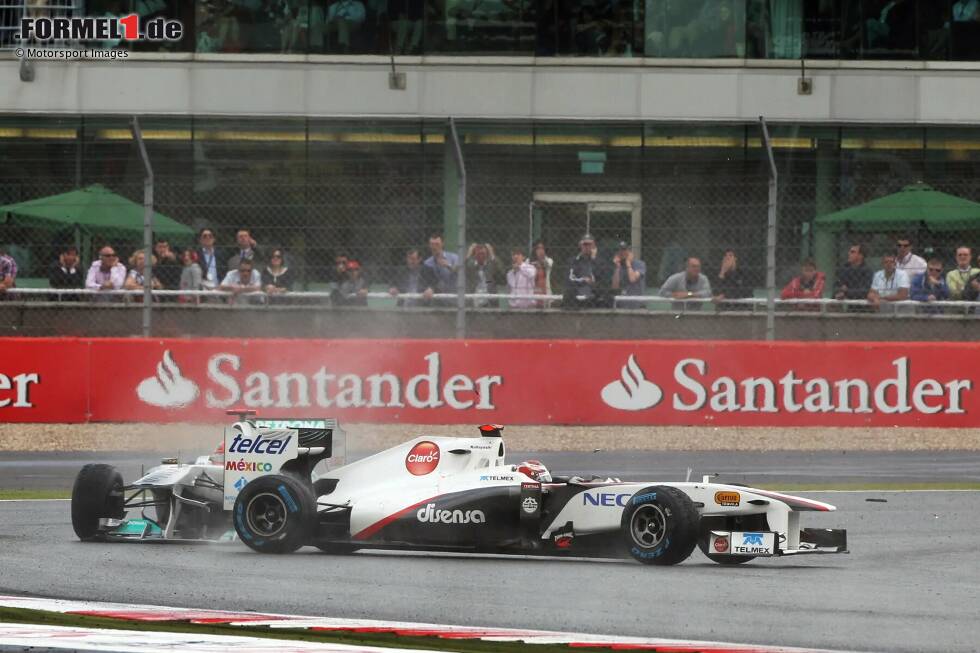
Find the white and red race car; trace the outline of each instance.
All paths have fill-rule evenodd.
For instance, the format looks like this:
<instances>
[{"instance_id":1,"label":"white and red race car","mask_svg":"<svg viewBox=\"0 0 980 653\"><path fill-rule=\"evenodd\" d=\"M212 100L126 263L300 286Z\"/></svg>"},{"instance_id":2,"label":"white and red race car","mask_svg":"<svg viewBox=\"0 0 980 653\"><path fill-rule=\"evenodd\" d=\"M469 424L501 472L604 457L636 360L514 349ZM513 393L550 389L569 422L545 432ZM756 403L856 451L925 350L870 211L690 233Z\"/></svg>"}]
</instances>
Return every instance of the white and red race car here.
<instances>
[{"instance_id":1,"label":"white and red race car","mask_svg":"<svg viewBox=\"0 0 980 653\"><path fill-rule=\"evenodd\" d=\"M420 437L355 462L331 467L318 462L335 459L325 429L265 428L245 418L226 430L224 460L211 466L224 477L221 485L209 476L210 499L179 482L167 509L156 522L143 516L137 528L125 528L124 510L153 502L127 504L126 492L141 485L118 486L112 515L87 514L96 536L107 539L176 539L182 536L217 538L227 526L228 509L236 536L250 548L263 553L288 553L310 544L333 554L380 548L633 558L645 564L670 565L685 561L698 546L709 559L722 564L738 564L760 557L847 552L846 530L800 527L801 512L832 512L836 508L823 502L755 488L708 482L625 482L612 478L553 477L537 460L508 465L500 425L482 425L479 437ZM185 532L171 510L178 505L206 511L212 520L197 518ZM188 476L207 475L206 466ZM168 499L158 486L153 495Z\"/></svg>"}]
</instances>

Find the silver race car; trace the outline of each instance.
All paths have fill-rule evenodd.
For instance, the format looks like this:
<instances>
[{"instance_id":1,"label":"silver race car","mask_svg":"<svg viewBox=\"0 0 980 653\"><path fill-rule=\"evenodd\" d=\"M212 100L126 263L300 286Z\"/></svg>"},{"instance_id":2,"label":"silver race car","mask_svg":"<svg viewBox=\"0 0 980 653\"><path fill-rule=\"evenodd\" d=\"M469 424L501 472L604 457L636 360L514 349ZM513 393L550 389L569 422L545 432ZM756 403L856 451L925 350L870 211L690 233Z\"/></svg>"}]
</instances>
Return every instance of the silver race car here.
<instances>
[{"instance_id":1,"label":"silver race car","mask_svg":"<svg viewBox=\"0 0 980 653\"><path fill-rule=\"evenodd\" d=\"M740 564L758 557L847 552L845 530L800 527L801 512L830 512L836 508L820 501L744 486L707 482L624 482L615 478L556 477L537 461L507 464L501 426L482 425L479 437L420 437L347 465L333 448L343 442L335 422L320 420L304 425L243 419L225 432L223 458L203 457L190 466L167 462L128 487L110 466L86 466L79 475L72 503L73 525L81 539L139 540L156 539L237 539L261 553L288 553L310 544L330 553L348 553L360 548L412 549L601 557L631 557L645 564L674 565L688 558L696 547L717 564ZM127 510L154 506L156 518L124 519Z\"/></svg>"}]
</instances>

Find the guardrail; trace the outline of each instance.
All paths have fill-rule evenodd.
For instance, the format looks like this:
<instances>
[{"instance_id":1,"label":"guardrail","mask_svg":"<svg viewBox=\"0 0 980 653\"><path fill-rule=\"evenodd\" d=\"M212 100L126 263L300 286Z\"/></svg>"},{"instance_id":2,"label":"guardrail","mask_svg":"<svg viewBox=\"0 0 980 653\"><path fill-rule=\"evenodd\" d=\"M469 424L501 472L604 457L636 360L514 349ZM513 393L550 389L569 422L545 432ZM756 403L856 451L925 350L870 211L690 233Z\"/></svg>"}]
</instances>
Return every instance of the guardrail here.
<instances>
[{"instance_id":1,"label":"guardrail","mask_svg":"<svg viewBox=\"0 0 980 653\"><path fill-rule=\"evenodd\" d=\"M980 302L960 301L921 302L912 300L882 302L877 308L864 300L823 299L776 299L777 309L802 315L824 315L844 312L850 315L877 314L903 316L929 316L938 315L972 317L980 316ZM300 291L272 294L261 291L239 293L217 290L153 290L150 296L163 300L175 298L187 306L208 309L233 303L251 307L279 308L292 305L300 306L313 304L322 307L337 298L336 291ZM612 307L595 307L590 310L609 312L644 309L679 313L703 312L706 306L722 312L742 311L757 314L765 313L766 298L725 299L718 301L706 298L670 298L654 296L615 296ZM97 304L101 302L142 306L143 290L112 290L25 288L11 288L6 291L8 306L10 301L35 304L48 298L54 303L65 303L70 299L87 299ZM539 311L544 310L568 310L562 306L563 295L524 295L473 293L464 295L468 302L500 301L499 310ZM344 297L348 301L362 298L389 302L392 308L399 301L432 301L423 306L407 307L455 311L457 295L453 293L405 293L369 292L361 295L353 294ZM499 307L477 305L476 308L493 310ZM337 307L348 308L349 303Z\"/></svg>"}]
</instances>

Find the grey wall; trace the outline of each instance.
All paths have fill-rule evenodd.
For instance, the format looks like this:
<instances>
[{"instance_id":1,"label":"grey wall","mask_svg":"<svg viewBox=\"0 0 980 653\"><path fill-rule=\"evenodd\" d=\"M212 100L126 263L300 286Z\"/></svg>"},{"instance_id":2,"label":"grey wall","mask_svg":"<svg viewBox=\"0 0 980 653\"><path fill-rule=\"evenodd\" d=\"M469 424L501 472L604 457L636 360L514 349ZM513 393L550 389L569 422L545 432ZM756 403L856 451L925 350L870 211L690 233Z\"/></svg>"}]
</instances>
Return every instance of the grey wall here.
<instances>
[{"instance_id":1,"label":"grey wall","mask_svg":"<svg viewBox=\"0 0 980 653\"><path fill-rule=\"evenodd\" d=\"M36 81L21 82L17 60L0 60L0 113L259 115L443 117L517 119L756 120L761 114L774 121L861 123L980 124L980 69L976 63L904 62L808 62L808 75L814 79L813 95L797 95L798 65L794 62L719 60L698 61L696 66L655 59L605 60L509 58L405 57L398 67L407 74L407 90L388 90L389 63L379 57L170 55L134 53L124 61L35 62Z\"/></svg>"}]
</instances>

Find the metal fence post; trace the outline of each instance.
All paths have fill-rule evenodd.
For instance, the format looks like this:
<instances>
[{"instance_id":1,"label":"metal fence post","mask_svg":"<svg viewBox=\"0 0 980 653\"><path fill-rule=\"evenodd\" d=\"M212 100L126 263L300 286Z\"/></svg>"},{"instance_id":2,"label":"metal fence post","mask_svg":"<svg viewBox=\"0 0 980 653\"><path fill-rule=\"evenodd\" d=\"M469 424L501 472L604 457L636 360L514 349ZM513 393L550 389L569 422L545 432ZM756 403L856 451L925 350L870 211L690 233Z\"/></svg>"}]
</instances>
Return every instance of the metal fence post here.
<instances>
[{"instance_id":1,"label":"metal fence post","mask_svg":"<svg viewBox=\"0 0 980 653\"><path fill-rule=\"evenodd\" d=\"M137 143L140 156L145 169L144 188L144 212L143 229L145 257L143 305L142 310L142 337L150 337L152 332L152 302L153 268L152 262L153 252L153 236L152 231L153 211L154 177L152 167L145 147L137 116L132 118L132 132Z\"/></svg>"},{"instance_id":2,"label":"metal fence post","mask_svg":"<svg viewBox=\"0 0 980 653\"><path fill-rule=\"evenodd\" d=\"M766 281L767 301L766 324L766 341L775 340L775 283L777 223L778 178L766 121L763 116L759 117L762 134L768 158L770 171L769 177L768 214L766 260Z\"/></svg>"},{"instance_id":3,"label":"metal fence post","mask_svg":"<svg viewBox=\"0 0 980 653\"><path fill-rule=\"evenodd\" d=\"M466 335L466 308L465 304L466 280L466 199L467 182L465 165L454 118L450 117L449 122L450 134L453 143L457 172L459 176L458 192L457 231L458 229L457 244L459 267L457 282L457 304L456 327L456 339L463 339Z\"/></svg>"}]
</instances>

